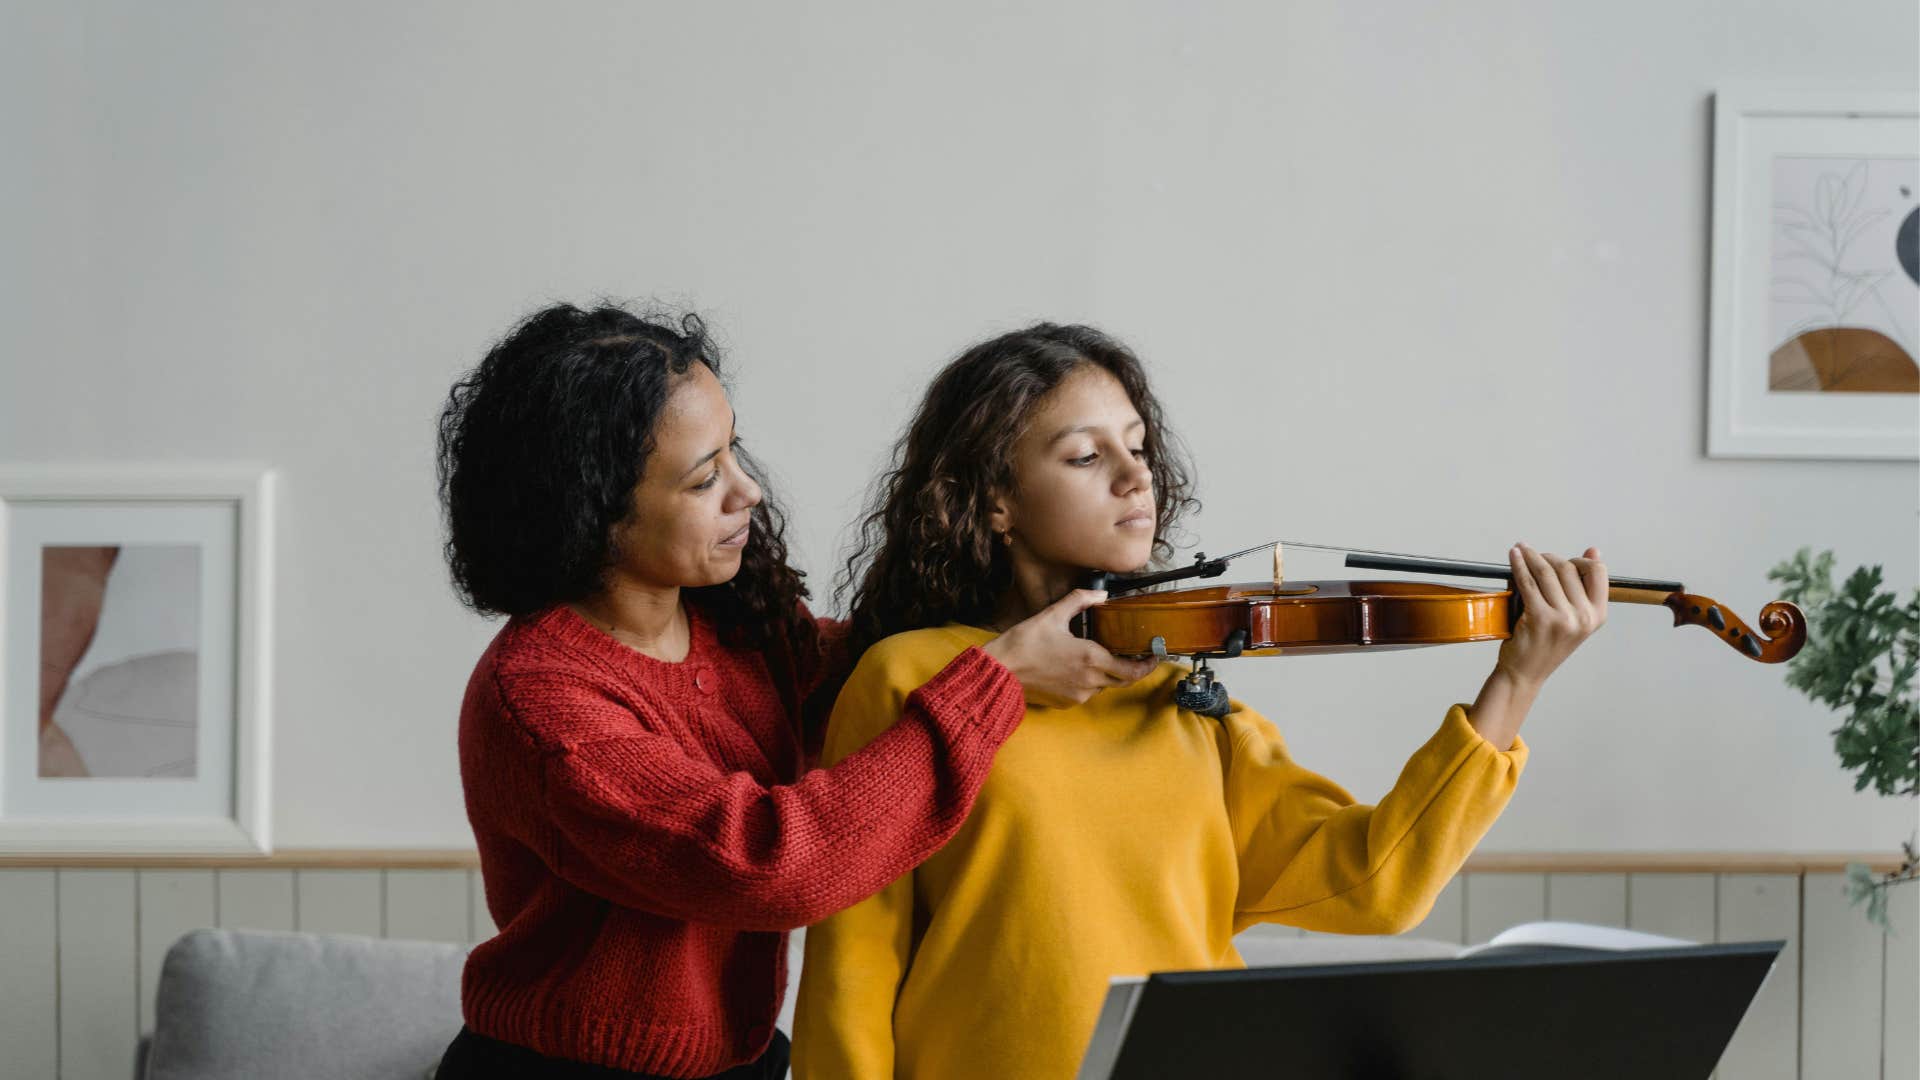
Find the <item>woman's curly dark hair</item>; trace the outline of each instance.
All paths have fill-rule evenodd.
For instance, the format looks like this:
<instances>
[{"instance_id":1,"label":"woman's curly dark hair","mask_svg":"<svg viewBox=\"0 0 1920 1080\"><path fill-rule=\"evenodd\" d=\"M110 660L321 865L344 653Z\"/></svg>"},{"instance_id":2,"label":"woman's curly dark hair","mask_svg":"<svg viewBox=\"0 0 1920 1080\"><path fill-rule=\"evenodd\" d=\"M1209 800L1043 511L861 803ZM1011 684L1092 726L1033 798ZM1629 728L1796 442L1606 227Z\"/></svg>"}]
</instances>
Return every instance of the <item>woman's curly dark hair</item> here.
<instances>
[{"instance_id":1,"label":"woman's curly dark hair","mask_svg":"<svg viewBox=\"0 0 1920 1080\"><path fill-rule=\"evenodd\" d=\"M527 316L452 387L437 426L439 490L447 532L445 553L454 586L465 604L481 614L517 616L592 597L605 587L608 571L618 558L614 536L633 511L633 494L654 445L653 430L677 378L698 362L720 375L720 355L698 316L639 315L608 302L588 310L561 303ZM801 657L813 652L814 623L801 615L804 575L787 565L784 513L768 492L751 512L751 529L738 574L725 583L686 590L735 646L762 647L782 638ZM742 450L735 449L740 465L767 491L760 469Z\"/></svg>"},{"instance_id":2,"label":"woman's curly dark hair","mask_svg":"<svg viewBox=\"0 0 1920 1080\"><path fill-rule=\"evenodd\" d=\"M1090 326L1041 323L975 345L945 367L933 381L893 453L893 465L876 482L852 553L839 576L838 596L848 598L850 656L855 659L878 640L897 632L955 621L984 626L1011 580L1011 561L989 527L994 489L1011 490L1013 449L1038 403L1077 369L1094 365L1118 379L1145 425L1144 450L1151 471L1156 509L1155 559L1168 559L1179 520L1198 506L1184 449L1170 431L1138 358L1122 344Z\"/></svg>"}]
</instances>

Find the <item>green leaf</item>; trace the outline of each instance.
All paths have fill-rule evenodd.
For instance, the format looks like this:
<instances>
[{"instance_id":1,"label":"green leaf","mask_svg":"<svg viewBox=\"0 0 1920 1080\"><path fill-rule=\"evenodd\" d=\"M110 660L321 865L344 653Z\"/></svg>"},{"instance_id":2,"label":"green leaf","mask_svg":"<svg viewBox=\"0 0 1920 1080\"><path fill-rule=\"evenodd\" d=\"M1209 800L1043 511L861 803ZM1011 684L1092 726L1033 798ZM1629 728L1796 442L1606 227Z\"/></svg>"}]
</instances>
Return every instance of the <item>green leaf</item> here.
<instances>
[{"instance_id":1,"label":"green leaf","mask_svg":"<svg viewBox=\"0 0 1920 1080\"><path fill-rule=\"evenodd\" d=\"M1801 606L1808 619L1808 642L1786 667L1785 682L1811 700L1840 714L1839 724L1830 731L1835 752L1843 768L1854 774L1854 790L1872 789L1881 796L1910 797L1920 794L1920 701L1916 701L1915 684L1920 677L1920 589L1903 602L1884 585L1882 566L1856 567L1836 589L1833 582L1834 558L1830 550L1815 555L1805 546L1769 571L1767 578L1780 583L1780 597ZM1847 869L1848 894L1854 903L1866 903L1869 920L1886 929L1886 884L1857 863Z\"/></svg>"},{"instance_id":2,"label":"green leaf","mask_svg":"<svg viewBox=\"0 0 1920 1080\"><path fill-rule=\"evenodd\" d=\"M1850 906L1858 906L1864 901L1867 906L1867 919L1885 933L1893 933L1887 914L1888 889L1887 883L1877 878L1864 863L1849 863L1845 870L1845 887Z\"/></svg>"}]
</instances>

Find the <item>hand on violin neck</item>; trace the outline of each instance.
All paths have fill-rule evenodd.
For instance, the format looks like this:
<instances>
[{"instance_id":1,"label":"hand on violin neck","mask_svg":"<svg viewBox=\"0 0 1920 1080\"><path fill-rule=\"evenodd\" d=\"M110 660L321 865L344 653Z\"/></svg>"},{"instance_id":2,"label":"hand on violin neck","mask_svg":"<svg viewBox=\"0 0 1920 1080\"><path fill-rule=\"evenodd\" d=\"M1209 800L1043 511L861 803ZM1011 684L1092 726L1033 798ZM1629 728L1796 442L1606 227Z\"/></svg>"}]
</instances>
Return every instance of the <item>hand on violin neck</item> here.
<instances>
[{"instance_id":1,"label":"hand on violin neck","mask_svg":"<svg viewBox=\"0 0 1920 1080\"><path fill-rule=\"evenodd\" d=\"M1537 551L1522 542L1508 552L1515 590L1521 599L1522 611L1511 636L1501 646L1495 669L1504 672L1518 684L1537 688L1566 658L1606 622L1609 587L1608 571L1597 549L1589 547L1582 556L1571 559Z\"/></svg>"},{"instance_id":2,"label":"hand on violin neck","mask_svg":"<svg viewBox=\"0 0 1920 1080\"><path fill-rule=\"evenodd\" d=\"M1559 665L1607 619L1608 573L1597 549L1588 548L1581 557L1569 559L1536 551L1522 542L1509 550L1509 565L1523 611L1509 638L1503 641L1494 667L1469 711L1470 722L1483 738L1502 751L1510 749L1543 683Z\"/></svg>"}]
</instances>

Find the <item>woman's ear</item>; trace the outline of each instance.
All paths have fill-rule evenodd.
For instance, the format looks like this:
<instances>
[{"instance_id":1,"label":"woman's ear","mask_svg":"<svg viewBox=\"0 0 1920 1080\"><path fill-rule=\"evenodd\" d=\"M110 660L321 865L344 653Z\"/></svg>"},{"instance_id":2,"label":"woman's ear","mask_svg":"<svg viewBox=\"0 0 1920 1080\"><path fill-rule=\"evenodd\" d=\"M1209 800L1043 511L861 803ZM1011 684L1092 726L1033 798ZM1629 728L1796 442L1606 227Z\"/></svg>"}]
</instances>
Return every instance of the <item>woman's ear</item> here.
<instances>
[{"instance_id":1,"label":"woman's ear","mask_svg":"<svg viewBox=\"0 0 1920 1080\"><path fill-rule=\"evenodd\" d=\"M988 501L990 506L989 519L989 527L995 535L995 541L1002 544L1007 543L1013 528L1013 515L1003 494L997 490L989 492Z\"/></svg>"}]
</instances>

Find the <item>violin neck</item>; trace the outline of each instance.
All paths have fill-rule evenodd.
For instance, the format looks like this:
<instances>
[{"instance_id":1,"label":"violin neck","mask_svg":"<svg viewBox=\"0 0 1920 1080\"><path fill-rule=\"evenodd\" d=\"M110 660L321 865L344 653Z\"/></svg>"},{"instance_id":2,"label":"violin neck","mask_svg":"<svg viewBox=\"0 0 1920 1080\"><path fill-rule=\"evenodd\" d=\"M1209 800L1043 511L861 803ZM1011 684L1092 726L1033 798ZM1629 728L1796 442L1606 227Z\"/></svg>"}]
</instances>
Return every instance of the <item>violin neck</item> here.
<instances>
[{"instance_id":1,"label":"violin neck","mask_svg":"<svg viewBox=\"0 0 1920 1080\"><path fill-rule=\"evenodd\" d=\"M1608 598L1610 603L1644 604L1651 605L1664 605L1670 596L1681 590L1662 591L1657 589L1649 589L1612 585L1609 589Z\"/></svg>"}]
</instances>

